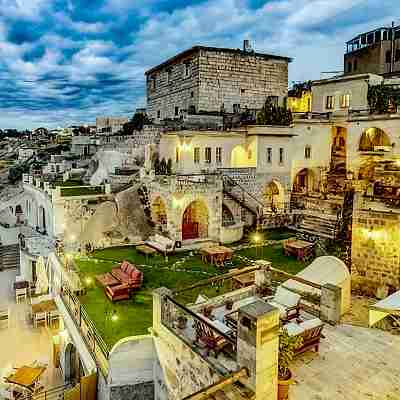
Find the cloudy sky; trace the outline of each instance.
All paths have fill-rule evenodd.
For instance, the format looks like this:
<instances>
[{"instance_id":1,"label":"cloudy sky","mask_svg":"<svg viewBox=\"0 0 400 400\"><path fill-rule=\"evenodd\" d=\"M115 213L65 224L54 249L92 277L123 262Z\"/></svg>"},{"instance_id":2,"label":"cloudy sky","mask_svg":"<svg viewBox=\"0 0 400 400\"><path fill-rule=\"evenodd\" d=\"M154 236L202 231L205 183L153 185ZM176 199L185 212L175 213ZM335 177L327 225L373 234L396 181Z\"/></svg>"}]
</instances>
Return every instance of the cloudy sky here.
<instances>
[{"instance_id":1,"label":"cloudy sky","mask_svg":"<svg viewBox=\"0 0 400 400\"><path fill-rule=\"evenodd\" d=\"M320 71L340 70L345 41L362 31L400 21L400 2L396 0L128 0L0 0L0 128L18 127L57 126L93 122L96 115L131 115L137 106L145 106L144 71L177 52L197 44L238 48L242 46L243 39L250 38L256 50L293 57L294 61L290 66L289 81L320 78Z\"/></svg>"}]
</instances>

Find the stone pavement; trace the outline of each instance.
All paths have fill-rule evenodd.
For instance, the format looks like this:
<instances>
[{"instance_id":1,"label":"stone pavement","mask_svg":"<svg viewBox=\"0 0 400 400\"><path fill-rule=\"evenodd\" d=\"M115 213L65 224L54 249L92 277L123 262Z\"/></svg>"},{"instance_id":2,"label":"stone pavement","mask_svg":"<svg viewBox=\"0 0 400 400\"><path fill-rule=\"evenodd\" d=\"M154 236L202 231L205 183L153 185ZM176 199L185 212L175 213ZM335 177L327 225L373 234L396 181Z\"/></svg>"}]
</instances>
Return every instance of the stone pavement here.
<instances>
[{"instance_id":1,"label":"stone pavement","mask_svg":"<svg viewBox=\"0 0 400 400\"><path fill-rule=\"evenodd\" d=\"M31 323L27 317L29 308L28 304L24 303L16 304L13 293L12 285L15 280L16 272L15 270L0 271L0 305L8 304L10 308L9 328L0 328L0 374L11 367L18 367L37 361L49 365L40 382L47 388L63 385L62 372L56 369L52 366L52 336L55 332L45 327L33 328Z\"/></svg>"},{"instance_id":2,"label":"stone pavement","mask_svg":"<svg viewBox=\"0 0 400 400\"><path fill-rule=\"evenodd\" d=\"M292 368L296 384L291 387L291 400L400 400L400 337L377 329L371 329L343 324L335 327L325 325L323 333L327 338L321 340L319 355L312 351L305 353L294 361Z\"/></svg>"}]
</instances>

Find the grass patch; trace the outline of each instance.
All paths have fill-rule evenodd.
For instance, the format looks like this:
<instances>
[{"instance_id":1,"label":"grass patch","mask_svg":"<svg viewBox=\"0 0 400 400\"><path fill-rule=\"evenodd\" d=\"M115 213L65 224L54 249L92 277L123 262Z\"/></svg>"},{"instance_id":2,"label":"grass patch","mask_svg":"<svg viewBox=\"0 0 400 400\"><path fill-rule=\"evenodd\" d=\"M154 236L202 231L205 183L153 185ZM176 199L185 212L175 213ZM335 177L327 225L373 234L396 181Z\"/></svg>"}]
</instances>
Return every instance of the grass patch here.
<instances>
[{"instance_id":1,"label":"grass patch","mask_svg":"<svg viewBox=\"0 0 400 400\"><path fill-rule=\"evenodd\" d=\"M124 337L147 334L152 324L152 291L160 286L178 290L206 279L227 272L232 266L220 268L204 263L198 255L187 253L179 253L169 256L167 260L162 255L156 254L147 258L143 255L136 252L135 247L125 246L94 251L90 259L78 258L75 261L78 271L83 283L90 277L92 282L88 288L86 295L81 297L81 301L106 342L111 346ZM127 260L137 265L144 274L143 288L133 294L132 299L113 303L104 295L104 289L95 284L95 276L109 271L123 260ZM291 273L298 273L305 265L293 258L284 256L281 244L256 249L252 248L236 251L233 260L233 267L246 266L246 261L263 258L271 261L273 266ZM185 303L194 301L199 293L211 297L217 296L231 290L231 281L221 284L211 285L198 288L186 292L179 296L178 300ZM111 321L111 314L115 310L118 316L118 321Z\"/></svg>"}]
</instances>

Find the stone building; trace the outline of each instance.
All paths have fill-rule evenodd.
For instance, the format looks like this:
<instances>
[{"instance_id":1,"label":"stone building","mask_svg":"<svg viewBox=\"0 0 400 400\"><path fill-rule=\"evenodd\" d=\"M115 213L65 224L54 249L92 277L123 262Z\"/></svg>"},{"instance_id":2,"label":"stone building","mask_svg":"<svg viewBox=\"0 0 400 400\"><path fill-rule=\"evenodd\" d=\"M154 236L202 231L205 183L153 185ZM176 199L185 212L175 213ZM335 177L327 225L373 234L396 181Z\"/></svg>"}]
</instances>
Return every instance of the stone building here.
<instances>
[{"instance_id":1,"label":"stone building","mask_svg":"<svg viewBox=\"0 0 400 400\"><path fill-rule=\"evenodd\" d=\"M155 121L166 119L178 118L182 113L187 112L193 114L205 112L212 113L218 113L222 110L229 112L237 112L241 109L260 109L269 95L280 100L287 96L288 76L288 64L291 58L236 49L196 46L179 54L146 72L147 86L147 113Z\"/></svg>"},{"instance_id":2,"label":"stone building","mask_svg":"<svg viewBox=\"0 0 400 400\"><path fill-rule=\"evenodd\" d=\"M363 73L386 74L396 73L400 72L400 26L381 27L372 31L360 34L346 43L347 50L344 56L344 68L345 74L358 74Z\"/></svg>"},{"instance_id":3,"label":"stone building","mask_svg":"<svg viewBox=\"0 0 400 400\"><path fill-rule=\"evenodd\" d=\"M96 120L96 124L97 134L114 134L122 131L123 127L123 125L129 121L129 119L125 117L108 117L104 116L106 117L97 117Z\"/></svg>"}]
</instances>

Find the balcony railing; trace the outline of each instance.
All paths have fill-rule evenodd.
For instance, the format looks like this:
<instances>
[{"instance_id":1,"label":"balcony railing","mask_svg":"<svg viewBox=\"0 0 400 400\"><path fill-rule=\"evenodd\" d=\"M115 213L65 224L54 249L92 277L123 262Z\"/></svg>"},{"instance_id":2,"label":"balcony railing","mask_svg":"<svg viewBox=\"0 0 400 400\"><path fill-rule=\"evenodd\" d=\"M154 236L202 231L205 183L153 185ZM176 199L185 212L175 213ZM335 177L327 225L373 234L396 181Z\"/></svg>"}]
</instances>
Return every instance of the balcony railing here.
<instances>
[{"instance_id":1,"label":"balcony railing","mask_svg":"<svg viewBox=\"0 0 400 400\"><path fill-rule=\"evenodd\" d=\"M108 361L110 353L110 349L98 331L94 323L90 318L86 310L77 297L70 289L68 285L64 281L61 293L61 298L64 304L80 333L88 348L94 357L100 369L104 376L107 376L109 367Z\"/></svg>"}]
</instances>

